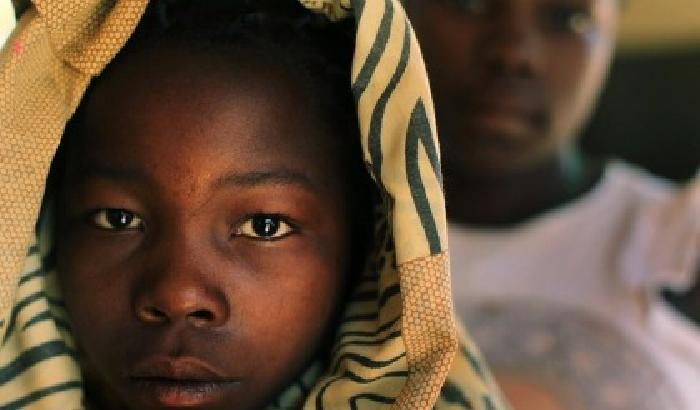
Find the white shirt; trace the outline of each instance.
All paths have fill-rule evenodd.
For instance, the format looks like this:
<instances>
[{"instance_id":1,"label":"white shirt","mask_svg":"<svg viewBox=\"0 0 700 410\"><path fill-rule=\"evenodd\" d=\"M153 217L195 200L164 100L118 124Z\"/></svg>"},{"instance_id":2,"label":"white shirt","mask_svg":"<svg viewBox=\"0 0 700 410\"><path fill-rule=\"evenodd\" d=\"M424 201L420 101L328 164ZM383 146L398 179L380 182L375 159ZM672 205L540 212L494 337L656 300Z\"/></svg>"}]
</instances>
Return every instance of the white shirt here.
<instances>
[{"instance_id":1,"label":"white shirt","mask_svg":"<svg viewBox=\"0 0 700 410\"><path fill-rule=\"evenodd\" d=\"M450 225L451 266L454 296L457 312L462 316L496 372L513 373L538 380L541 384L553 387L561 401L575 403L566 408L604 410L613 409L700 410L700 330L663 303L657 291L661 284L680 287L691 282L696 260L699 208L684 195L682 207L672 187L628 165L612 163L598 186L575 202L540 216L513 229L495 230L476 229ZM676 266L662 266L673 261Z\"/></svg>"}]
</instances>

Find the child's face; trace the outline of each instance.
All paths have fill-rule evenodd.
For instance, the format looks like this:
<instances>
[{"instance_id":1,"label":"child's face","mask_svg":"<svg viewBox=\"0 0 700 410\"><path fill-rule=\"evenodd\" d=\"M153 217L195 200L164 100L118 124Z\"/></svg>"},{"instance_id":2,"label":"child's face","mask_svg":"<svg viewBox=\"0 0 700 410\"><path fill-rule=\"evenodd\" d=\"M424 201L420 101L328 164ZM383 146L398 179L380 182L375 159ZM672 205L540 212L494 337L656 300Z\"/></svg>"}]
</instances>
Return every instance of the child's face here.
<instances>
[{"instance_id":1,"label":"child's face","mask_svg":"<svg viewBox=\"0 0 700 410\"><path fill-rule=\"evenodd\" d=\"M84 108L84 118L67 155L68 164L63 186L58 255L59 277L75 335L82 352L86 378L110 402L122 402L130 409L182 408L231 409L260 408L303 369L318 348L336 310L350 248L345 188L330 137L322 135L320 120L296 97L304 98L303 89L274 69L241 69L214 56L196 56L173 50L153 50L124 60L98 82Z\"/></svg>"},{"instance_id":2,"label":"child's face","mask_svg":"<svg viewBox=\"0 0 700 410\"><path fill-rule=\"evenodd\" d=\"M557 155L562 145L570 145L587 117L602 86L612 53L619 14L617 0L404 0L422 46L431 78L446 162L452 170L469 175L498 177L519 171L551 159Z\"/></svg>"}]
</instances>

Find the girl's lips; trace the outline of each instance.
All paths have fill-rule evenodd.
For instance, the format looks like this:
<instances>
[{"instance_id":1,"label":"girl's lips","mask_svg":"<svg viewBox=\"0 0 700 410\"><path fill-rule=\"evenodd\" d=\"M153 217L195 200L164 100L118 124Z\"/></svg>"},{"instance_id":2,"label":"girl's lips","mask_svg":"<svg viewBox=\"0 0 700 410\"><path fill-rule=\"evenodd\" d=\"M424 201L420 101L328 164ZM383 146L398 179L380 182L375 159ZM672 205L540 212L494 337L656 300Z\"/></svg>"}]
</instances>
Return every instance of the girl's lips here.
<instances>
[{"instance_id":1,"label":"girl's lips","mask_svg":"<svg viewBox=\"0 0 700 410\"><path fill-rule=\"evenodd\" d=\"M232 382L214 382L187 380L164 379L152 378L135 378L130 380L137 393L143 400L165 408L178 408L204 405L221 399L225 394L238 386L240 382L230 381Z\"/></svg>"},{"instance_id":2,"label":"girl's lips","mask_svg":"<svg viewBox=\"0 0 700 410\"><path fill-rule=\"evenodd\" d=\"M241 384L239 379L225 376L212 366L196 358L185 358L153 357L137 363L129 373L128 377L129 383L139 396L146 401L166 408L203 405L219 399L228 392Z\"/></svg>"}]
</instances>

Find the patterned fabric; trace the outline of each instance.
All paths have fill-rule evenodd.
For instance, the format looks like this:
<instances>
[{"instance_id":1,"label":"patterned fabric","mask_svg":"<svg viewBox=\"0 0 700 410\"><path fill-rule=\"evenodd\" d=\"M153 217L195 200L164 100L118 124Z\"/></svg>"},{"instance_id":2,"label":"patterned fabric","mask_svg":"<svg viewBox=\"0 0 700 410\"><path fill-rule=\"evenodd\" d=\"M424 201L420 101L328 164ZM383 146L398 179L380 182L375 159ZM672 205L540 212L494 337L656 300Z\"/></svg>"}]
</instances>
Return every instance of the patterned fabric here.
<instances>
[{"instance_id":1,"label":"patterned fabric","mask_svg":"<svg viewBox=\"0 0 700 410\"><path fill-rule=\"evenodd\" d=\"M366 163L384 195L375 232L379 243L367 272L349 301L337 333L330 363L326 366L316 363L272 404L270 409L365 409L372 408L421 409L498 409L505 408L473 344L456 330L450 297L445 217L434 115L425 71L418 45L398 0L300 0L307 7L337 20L353 13L358 29L352 75ZM22 18L11 42L0 55L0 210L0 380L0 409L82 409L81 379L69 325L52 272L48 212L43 213L37 225L48 169L68 118L74 112L91 78L99 73L125 43L145 9L148 0L37 0Z\"/></svg>"}]
</instances>

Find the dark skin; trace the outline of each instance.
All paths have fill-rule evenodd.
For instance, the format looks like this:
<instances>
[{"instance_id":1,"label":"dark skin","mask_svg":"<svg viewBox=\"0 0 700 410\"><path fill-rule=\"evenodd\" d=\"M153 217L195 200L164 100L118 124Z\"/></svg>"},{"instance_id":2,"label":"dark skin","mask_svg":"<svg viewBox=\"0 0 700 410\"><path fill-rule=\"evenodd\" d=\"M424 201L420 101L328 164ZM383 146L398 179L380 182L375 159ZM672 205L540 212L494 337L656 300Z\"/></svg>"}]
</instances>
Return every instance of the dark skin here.
<instances>
[{"instance_id":1,"label":"dark skin","mask_svg":"<svg viewBox=\"0 0 700 410\"><path fill-rule=\"evenodd\" d=\"M212 53L194 53L167 46L123 57L96 85L86 102L78 134L69 146L66 175L63 182L58 255L59 277L74 333L82 354L81 360L92 407L102 409L261 409L294 379L323 348L324 337L333 324L348 263L350 235L346 190L335 145L324 132L319 116L298 100L309 93L282 68L269 63L248 66Z\"/></svg>"},{"instance_id":2,"label":"dark skin","mask_svg":"<svg viewBox=\"0 0 700 410\"><path fill-rule=\"evenodd\" d=\"M576 137L592 110L605 78L612 55L620 9L624 2L613 0L404 0L404 4L418 36L429 73L435 102L442 147L448 214L451 221L467 225L500 228L519 224L579 197L596 184L603 170L603 162L584 158L575 148ZM501 378L501 384L517 409L540 409L549 406L549 400L531 380ZM700 285L685 295L667 295L673 302L686 306L685 312L700 323Z\"/></svg>"},{"instance_id":3,"label":"dark skin","mask_svg":"<svg viewBox=\"0 0 700 410\"><path fill-rule=\"evenodd\" d=\"M602 172L601 162L584 160L575 149L575 137L589 115L607 72L612 53L619 10L616 0L405 0L406 8L419 38L431 79L443 150L448 213L452 220L464 224L498 227L519 223L579 196L595 184Z\"/></svg>"}]
</instances>

